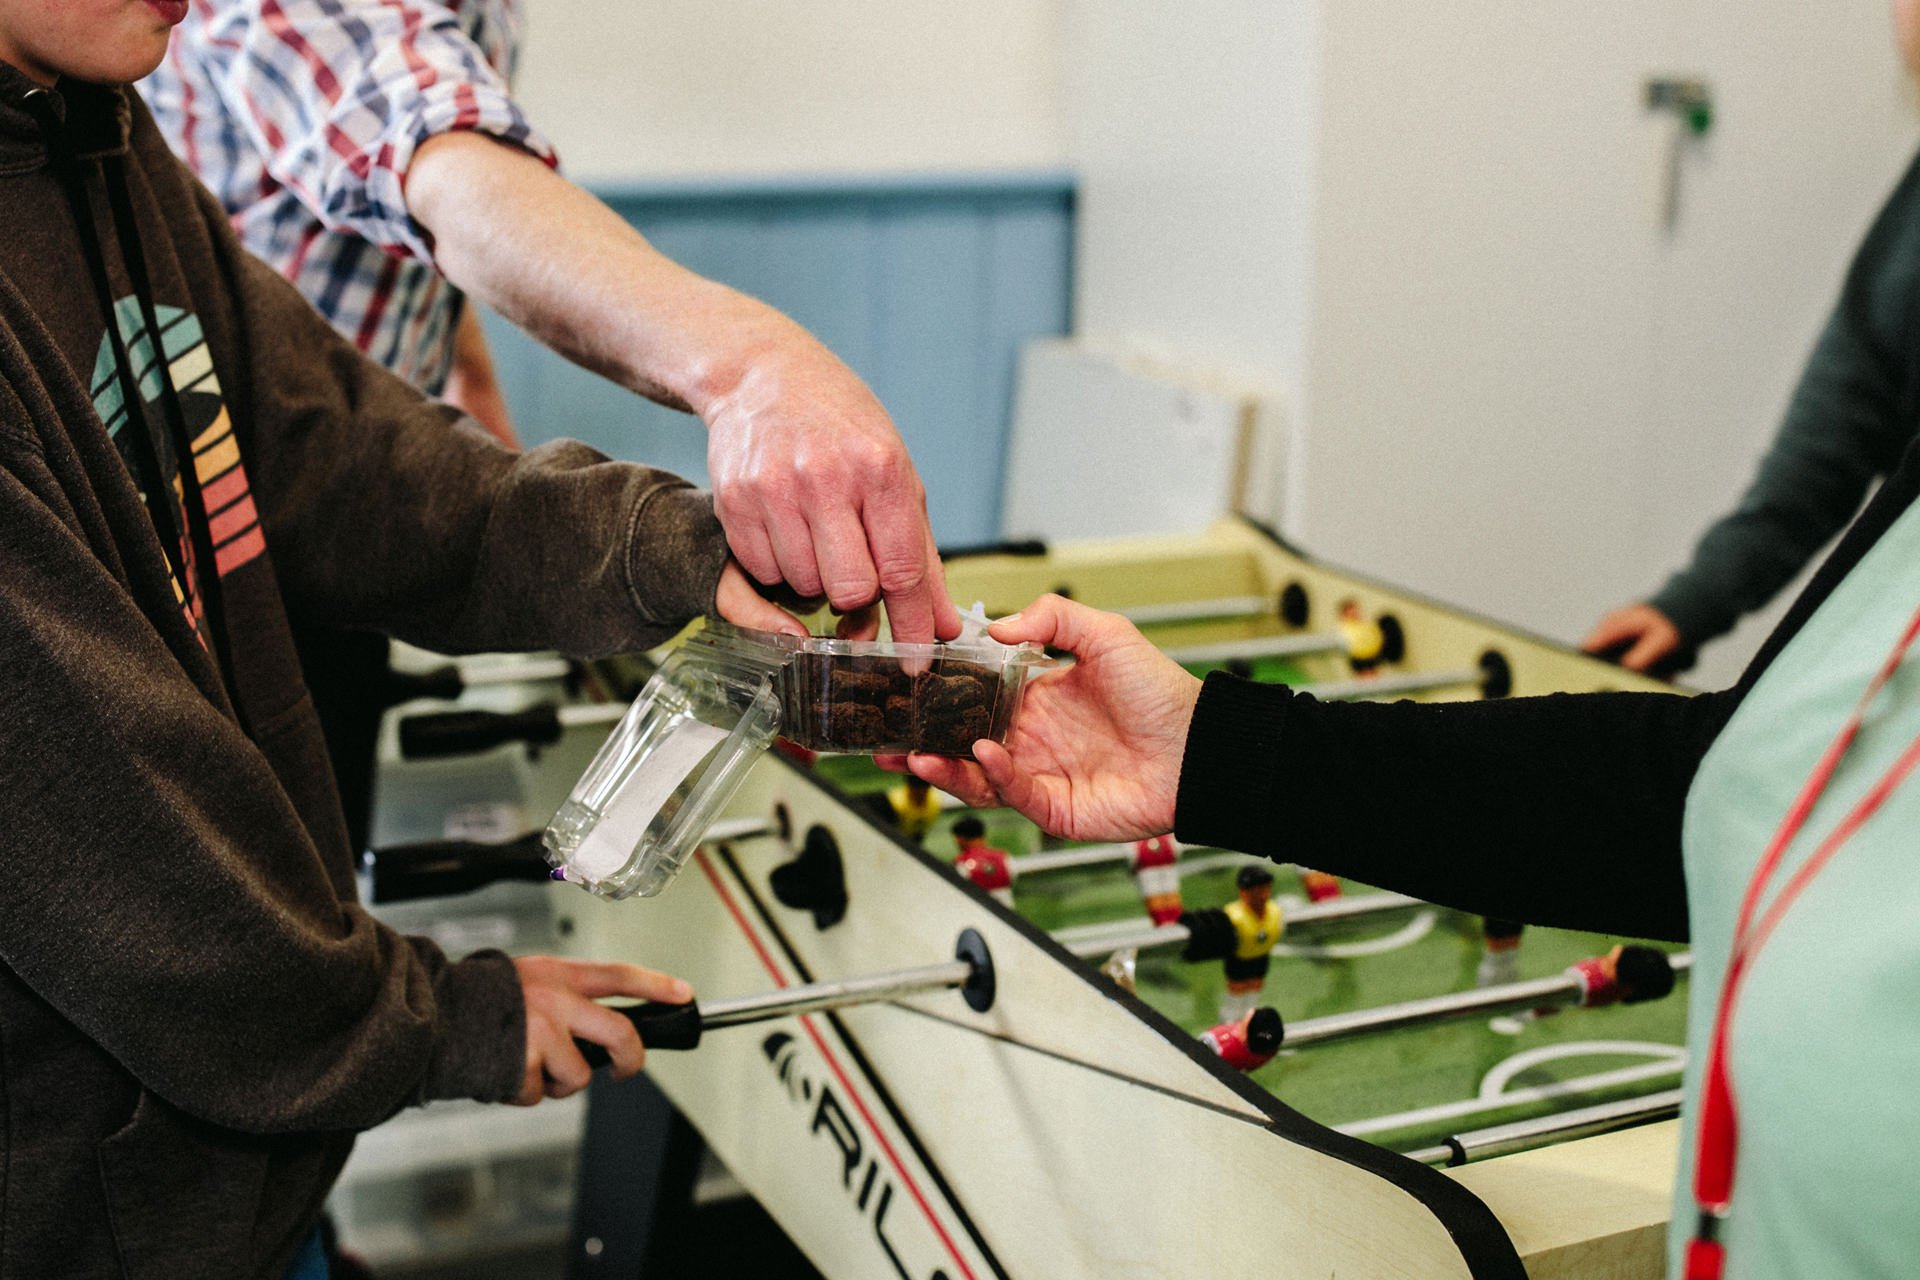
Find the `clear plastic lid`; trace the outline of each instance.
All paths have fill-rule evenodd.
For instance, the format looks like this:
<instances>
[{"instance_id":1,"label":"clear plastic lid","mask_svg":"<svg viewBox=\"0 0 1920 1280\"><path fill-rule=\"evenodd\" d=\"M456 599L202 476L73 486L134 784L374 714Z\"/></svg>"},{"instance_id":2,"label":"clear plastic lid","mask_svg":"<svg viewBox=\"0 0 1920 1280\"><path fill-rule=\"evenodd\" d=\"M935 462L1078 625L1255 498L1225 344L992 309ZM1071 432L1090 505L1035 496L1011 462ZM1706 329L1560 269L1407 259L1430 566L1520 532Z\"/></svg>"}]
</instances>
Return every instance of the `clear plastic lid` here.
<instances>
[{"instance_id":1,"label":"clear plastic lid","mask_svg":"<svg viewBox=\"0 0 1920 1280\"><path fill-rule=\"evenodd\" d=\"M667 886L738 786L748 768L779 731L780 706L773 684L786 655L778 648L704 630L685 642L652 676L548 826L543 840L558 877L610 899L655 895Z\"/></svg>"}]
</instances>

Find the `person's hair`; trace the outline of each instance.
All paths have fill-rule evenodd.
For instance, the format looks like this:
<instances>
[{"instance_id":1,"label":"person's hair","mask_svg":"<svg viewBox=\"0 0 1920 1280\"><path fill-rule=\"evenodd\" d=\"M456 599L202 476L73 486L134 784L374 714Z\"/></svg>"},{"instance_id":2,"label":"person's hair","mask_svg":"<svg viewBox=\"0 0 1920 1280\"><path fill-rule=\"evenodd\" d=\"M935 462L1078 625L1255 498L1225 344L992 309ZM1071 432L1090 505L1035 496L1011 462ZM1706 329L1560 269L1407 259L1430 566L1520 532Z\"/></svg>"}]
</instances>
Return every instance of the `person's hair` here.
<instances>
[{"instance_id":1,"label":"person's hair","mask_svg":"<svg viewBox=\"0 0 1920 1280\"><path fill-rule=\"evenodd\" d=\"M1236 889L1244 890L1272 884L1274 879L1272 873L1263 866L1250 864L1241 867L1236 876Z\"/></svg>"},{"instance_id":2,"label":"person's hair","mask_svg":"<svg viewBox=\"0 0 1920 1280\"><path fill-rule=\"evenodd\" d=\"M1272 1007L1262 1006L1257 1008L1248 1016L1246 1041L1249 1047L1258 1053L1271 1053L1277 1051L1283 1039L1283 1025L1281 1015Z\"/></svg>"},{"instance_id":3,"label":"person's hair","mask_svg":"<svg viewBox=\"0 0 1920 1280\"><path fill-rule=\"evenodd\" d=\"M1633 1003L1662 998L1673 990L1675 979L1670 959L1659 949L1642 945L1631 945L1623 948L1616 964L1616 980L1622 991L1624 1002Z\"/></svg>"},{"instance_id":4,"label":"person's hair","mask_svg":"<svg viewBox=\"0 0 1920 1280\"><path fill-rule=\"evenodd\" d=\"M960 818L954 822L951 829L954 836L960 839L977 838L985 836L985 825L977 816L969 815Z\"/></svg>"}]
</instances>

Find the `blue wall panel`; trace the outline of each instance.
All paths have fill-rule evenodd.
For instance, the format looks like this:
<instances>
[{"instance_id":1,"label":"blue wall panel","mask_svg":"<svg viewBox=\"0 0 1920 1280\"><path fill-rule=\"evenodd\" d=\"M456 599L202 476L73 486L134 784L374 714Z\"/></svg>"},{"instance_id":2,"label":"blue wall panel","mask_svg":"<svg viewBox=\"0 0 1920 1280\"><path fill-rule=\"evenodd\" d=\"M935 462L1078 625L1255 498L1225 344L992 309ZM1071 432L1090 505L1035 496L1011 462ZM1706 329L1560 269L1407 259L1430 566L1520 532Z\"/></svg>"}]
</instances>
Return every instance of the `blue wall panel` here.
<instances>
[{"instance_id":1,"label":"blue wall panel","mask_svg":"<svg viewBox=\"0 0 1920 1280\"><path fill-rule=\"evenodd\" d=\"M657 186L600 193L675 261L769 301L814 332L872 386L893 416L926 483L935 534L945 546L985 542L997 536L1016 356L1026 340L1069 331L1073 185L1063 173ZM487 325L510 405L525 440L578 437L611 454L664 466L705 484L705 433L693 418L654 406L574 367L490 315Z\"/></svg>"}]
</instances>

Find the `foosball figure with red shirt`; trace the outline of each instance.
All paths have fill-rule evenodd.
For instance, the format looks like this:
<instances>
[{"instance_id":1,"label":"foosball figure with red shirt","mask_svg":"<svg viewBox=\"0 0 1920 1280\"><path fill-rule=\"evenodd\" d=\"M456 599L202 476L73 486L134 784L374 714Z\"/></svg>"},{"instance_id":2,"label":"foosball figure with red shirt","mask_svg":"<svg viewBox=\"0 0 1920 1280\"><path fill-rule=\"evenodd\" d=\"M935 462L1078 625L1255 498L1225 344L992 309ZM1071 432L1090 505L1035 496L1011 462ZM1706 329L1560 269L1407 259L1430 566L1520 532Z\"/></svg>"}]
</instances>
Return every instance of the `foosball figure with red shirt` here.
<instances>
[{"instance_id":1,"label":"foosball figure with red shirt","mask_svg":"<svg viewBox=\"0 0 1920 1280\"><path fill-rule=\"evenodd\" d=\"M958 850L954 865L958 871L975 885L989 893L1005 905L1012 906L1012 876L1008 852L985 845L985 825L977 816L967 815L954 822L951 828Z\"/></svg>"},{"instance_id":2,"label":"foosball figure with red shirt","mask_svg":"<svg viewBox=\"0 0 1920 1280\"><path fill-rule=\"evenodd\" d=\"M1276 1055L1281 1045L1283 1034L1282 1018L1271 1006L1261 1006L1250 1011L1237 1021L1220 1023L1199 1036L1201 1041L1216 1052L1228 1065L1245 1072L1254 1070L1264 1065Z\"/></svg>"},{"instance_id":3,"label":"foosball figure with red shirt","mask_svg":"<svg viewBox=\"0 0 1920 1280\"><path fill-rule=\"evenodd\" d=\"M1130 858L1131 867L1149 917L1156 926L1178 921L1182 911L1181 889L1177 864L1179 853L1178 845L1171 836L1161 835L1138 841L1133 847Z\"/></svg>"},{"instance_id":4,"label":"foosball figure with red shirt","mask_svg":"<svg viewBox=\"0 0 1920 1280\"><path fill-rule=\"evenodd\" d=\"M1342 892L1341 884L1336 877L1328 873L1300 867L1299 876L1302 888L1310 902L1317 903L1339 897Z\"/></svg>"}]
</instances>

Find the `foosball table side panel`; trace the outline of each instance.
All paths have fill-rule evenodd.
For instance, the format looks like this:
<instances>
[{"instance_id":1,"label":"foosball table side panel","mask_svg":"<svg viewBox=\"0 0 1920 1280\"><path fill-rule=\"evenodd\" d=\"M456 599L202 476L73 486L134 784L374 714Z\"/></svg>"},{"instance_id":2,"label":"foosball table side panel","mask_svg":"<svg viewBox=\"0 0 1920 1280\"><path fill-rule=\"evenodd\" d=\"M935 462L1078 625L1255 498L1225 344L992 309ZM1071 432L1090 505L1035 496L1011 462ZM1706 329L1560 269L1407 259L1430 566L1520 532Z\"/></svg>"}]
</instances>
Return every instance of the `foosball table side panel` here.
<instances>
[{"instance_id":1,"label":"foosball table side panel","mask_svg":"<svg viewBox=\"0 0 1920 1280\"><path fill-rule=\"evenodd\" d=\"M767 758L751 772L729 816L758 817L784 806L795 842L815 824L832 829L846 871L847 915L829 929L773 899L766 878L794 849L778 839L705 849L661 900L608 903L583 898L570 912L581 952L680 971L708 998L945 962L961 929L976 929L991 950L999 990L991 1009L977 1014L954 992L711 1032L695 1052L653 1055L648 1071L825 1275L855 1277L1183 1277L1244 1268L1250 1244L1268 1253L1275 1275L1521 1276L1510 1241L1486 1208L1439 1173L1314 1125L1225 1068L1194 1040L1048 943L1041 934L781 760Z\"/></svg>"},{"instance_id":2,"label":"foosball table side panel","mask_svg":"<svg viewBox=\"0 0 1920 1280\"><path fill-rule=\"evenodd\" d=\"M1406 671L1477 670L1488 651L1497 652L1509 671L1511 696L1597 690L1672 691L1672 687L1472 613L1313 559L1241 519L1226 519L1202 534L1059 544L1041 556L991 555L961 559L947 567L948 586L956 601L983 600L990 613L1012 612L1046 591L1063 591L1096 608L1114 609L1243 596L1272 602L1263 616L1199 620L1155 626L1149 633L1164 648L1332 630L1338 605L1350 600L1369 618L1392 617L1405 637L1405 656L1391 666ZM1279 618L1281 593L1298 585L1308 611L1304 620L1294 624ZM1471 687L1431 694L1436 697L1479 696Z\"/></svg>"}]
</instances>

